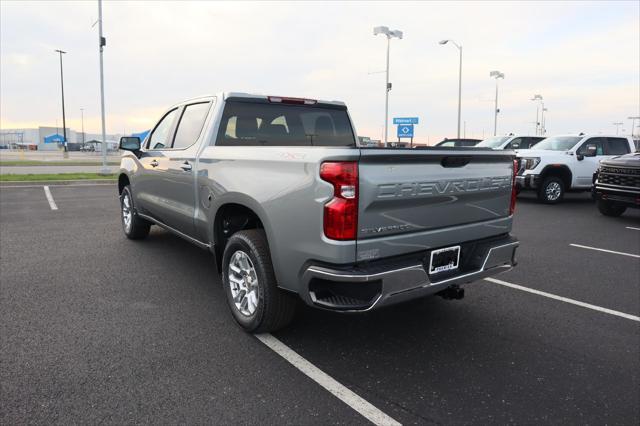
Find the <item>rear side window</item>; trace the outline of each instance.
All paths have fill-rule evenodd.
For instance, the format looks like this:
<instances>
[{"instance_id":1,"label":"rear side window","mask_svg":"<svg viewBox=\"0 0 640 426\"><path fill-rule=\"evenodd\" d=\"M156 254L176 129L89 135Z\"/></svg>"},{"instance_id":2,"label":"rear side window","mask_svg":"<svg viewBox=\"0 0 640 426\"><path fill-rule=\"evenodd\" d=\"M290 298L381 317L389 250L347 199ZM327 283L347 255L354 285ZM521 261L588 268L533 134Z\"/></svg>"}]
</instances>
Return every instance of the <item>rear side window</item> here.
<instances>
[{"instance_id":1,"label":"rear side window","mask_svg":"<svg viewBox=\"0 0 640 426\"><path fill-rule=\"evenodd\" d=\"M630 148L627 139L621 138L607 138L607 155L619 155L626 154L630 152Z\"/></svg>"},{"instance_id":2,"label":"rear side window","mask_svg":"<svg viewBox=\"0 0 640 426\"><path fill-rule=\"evenodd\" d=\"M525 142L526 148L529 148L533 146L545 138L539 137L528 137L524 139L527 141Z\"/></svg>"},{"instance_id":3,"label":"rear side window","mask_svg":"<svg viewBox=\"0 0 640 426\"><path fill-rule=\"evenodd\" d=\"M355 139L347 113L345 109L319 106L277 104L265 102L247 102L230 100L226 103L217 138L216 145L229 146L344 146L355 147Z\"/></svg>"},{"instance_id":4,"label":"rear side window","mask_svg":"<svg viewBox=\"0 0 640 426\"><path fill-rule=\"evenodd\" d=\"M210 102L187 105L185 108L177 128L173 144L173 149L183 149L192 145L198 138L202 130L210 106Z\"/></svg>"}]
</instances>

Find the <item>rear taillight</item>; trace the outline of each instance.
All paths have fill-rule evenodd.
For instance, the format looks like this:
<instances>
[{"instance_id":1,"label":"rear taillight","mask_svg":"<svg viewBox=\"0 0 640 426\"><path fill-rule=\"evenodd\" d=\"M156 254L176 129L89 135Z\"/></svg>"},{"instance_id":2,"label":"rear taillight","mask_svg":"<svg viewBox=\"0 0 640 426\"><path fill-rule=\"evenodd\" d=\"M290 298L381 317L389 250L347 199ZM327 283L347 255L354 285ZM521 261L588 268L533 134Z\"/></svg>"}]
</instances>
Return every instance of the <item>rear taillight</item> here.
<instances>
[{"instance_id":1,"label":"rear taillight","mask_svg":"<svg viewBox=\"0 0 640 426\"><path fill-rule=\"evenodd\" d=\"M327 238L338 240L352 240L356 238L357 232L358 202L358 166L357 162L326 162L321 164L320 173L320 178L332 184L334 188L333 198L324 206L324 233Z\"/></svg>"},{"instance_id":2,"label":"rear taillight","mask_svg":"<svg viewBox=\"0 0 640 426\"><path fill-rule=\"evenodd\" d=\"M516 189L516 177L518 170L518 160L514 160L513 163L512 187L512 188L509 211L509 215L513 215L515 211L517 194Z\"/></svg>"}]
</instances>

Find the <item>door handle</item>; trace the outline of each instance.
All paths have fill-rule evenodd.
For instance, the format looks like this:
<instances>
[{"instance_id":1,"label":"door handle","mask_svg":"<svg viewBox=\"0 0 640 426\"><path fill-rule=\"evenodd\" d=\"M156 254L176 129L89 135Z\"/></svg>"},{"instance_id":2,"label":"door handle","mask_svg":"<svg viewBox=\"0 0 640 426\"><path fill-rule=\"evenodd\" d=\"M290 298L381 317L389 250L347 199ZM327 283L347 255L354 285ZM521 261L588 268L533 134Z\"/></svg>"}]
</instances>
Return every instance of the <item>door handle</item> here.
<instances>
[{"instance_id":1,"label":"door handle","mask_svg":"<svg viewBox=\"0 0 640 426\"><path fill-rule=\"evenodd\" d=\"M186 161L179 167L184 171L191 171L192 169L192 165L187 161Z\"/></svg>"},{"instance_id":2,"label":"door handle","mask_svg":"<svg viewBox=\"0 0 640 426\"><path fill-rule=\"evenodd\" d=\"M159 165L158 161L154 159L154 161L153 159L150 163L151 166L155 168L156 167Z\"/></svg>"}]
</instances>

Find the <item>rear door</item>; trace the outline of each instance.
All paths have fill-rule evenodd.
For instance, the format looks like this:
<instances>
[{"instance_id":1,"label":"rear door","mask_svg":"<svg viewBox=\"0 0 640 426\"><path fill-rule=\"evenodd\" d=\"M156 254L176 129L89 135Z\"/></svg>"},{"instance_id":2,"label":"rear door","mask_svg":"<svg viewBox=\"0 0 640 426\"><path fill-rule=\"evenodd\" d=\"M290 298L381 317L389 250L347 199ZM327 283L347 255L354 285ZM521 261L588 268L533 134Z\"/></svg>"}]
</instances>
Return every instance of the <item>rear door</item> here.
<instances>
[{"instance_id":1,"label":"rear door","mask_svg":"<svg viewBox=\"0 0 640 426\"><path fill-rule=\"evenodd\" d=\"M509 215L513 168L513 157L507 152L462 148L454 153L436 149L428 150L399 150L395 152L387 150L361 150L359 173L358 259L390 256L423 250L501 234L509 231L511 222Z\"/></svg>"}]
</instances>

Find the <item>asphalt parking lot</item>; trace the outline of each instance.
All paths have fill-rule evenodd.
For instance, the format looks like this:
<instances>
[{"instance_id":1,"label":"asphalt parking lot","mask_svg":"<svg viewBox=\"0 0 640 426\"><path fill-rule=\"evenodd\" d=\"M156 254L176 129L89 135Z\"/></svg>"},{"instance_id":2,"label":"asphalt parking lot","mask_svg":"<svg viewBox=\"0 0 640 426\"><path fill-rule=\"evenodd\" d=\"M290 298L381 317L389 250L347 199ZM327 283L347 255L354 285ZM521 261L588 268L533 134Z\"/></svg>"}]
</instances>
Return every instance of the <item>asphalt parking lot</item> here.
<instances>
[{"instance_id":1,"label":"asphalt parking lot","mask_svg":"<svg viewBox=\"0 0 640 426\"><path fill-rule=\"evenodd\" d=\"M122 236L116 190L112 185L49 187L57 210L53 210L42 187L0 187L0 350L0 424L142 423L365 424L369 421L253 336L240 331L230 316L211 255L160 229L154 229L148 239L133 243ZM531 193L520 196L513 230L521 242L517 268L495 278L523 289L484 280L466 287L466 298L455 302L433 297L362 315L340 315L302 308L293 326L274 334L278 340L390 418L404 424L476 424L499 423L540 424L638 424L640 417L640 244L640 211L629 211L619 218L602 217L586 194L570 194L564 204L554 206L538 205Z\"/></svg>"}]
</instances>

